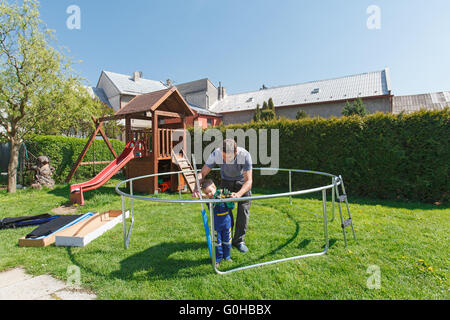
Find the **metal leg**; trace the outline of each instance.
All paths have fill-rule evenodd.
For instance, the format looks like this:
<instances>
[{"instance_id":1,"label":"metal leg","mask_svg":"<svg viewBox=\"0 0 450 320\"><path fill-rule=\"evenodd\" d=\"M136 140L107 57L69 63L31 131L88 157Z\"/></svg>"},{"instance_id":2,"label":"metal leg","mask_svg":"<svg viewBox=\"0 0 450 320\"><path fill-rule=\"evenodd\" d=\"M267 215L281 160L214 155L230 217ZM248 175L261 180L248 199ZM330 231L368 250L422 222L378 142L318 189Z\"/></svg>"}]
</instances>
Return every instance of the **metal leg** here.
<instances>
[{"instance_id":1,"label":"metal leg","mask_svg":"<svg viewBox=\"0 0 450 320\"><path fill-rule=\"evenodd\" d=\"M339 192L339 188L338 187L334 190L336 191L336 195L338 199L338 204L340 216L342 229L343 231L343 235L344 239L345 247L347 247L347 241L345 229L344 224L344 220L343 216L342 209Z\"/></svg>"},{"instance_id":2,"label":"metal leg","mask_svg":"<svg viewBox=\"0 0 450 320\"><path fill-rule=\"evenodd\" d=\"M334 222L335 218L335 198L336 182L334 177L332 180L333 187L332 190L332 218L330 222Z\"/></svg>"},{"instance_id":3,"label":"metal leg","mask_svg":"<svg viewBox=\"0 0 450 320\"><path fill-rule=\"evenodd\" d=\"M289 171L289 192L292 193L292 171ZM293 204L293 200L291 195L289 198L290 204L291 205Z\"/></svg>"},{"instance_id":4,"label":"metal leg","mask_svg":"<svg viewBox=\"0 0 450 320\"><path fill-rule=\"evenodd\" d=\"M354 240L357 241L356 234L354 228L353 221L352 219L350 210L347 196L346 196L345 186L344 183L342 176L340 176L342 189L343 191L343 195L345 195L346 197L345 198L347 209L348 215L351 222L351 224L350 224L352 229Z\"/></svg>"},{"instance_id":5,"label":"metal leg","mask_svg":"<svg viewBox=\"0 0 450 320\"><path fill-rule=\"evenodd\" d=\"M179 198L182 199L182 195L181 184L181 175L182 174L178 173L178 184L179 194ZM182 205L184 205L183 202Z\"/></svg>"},{"instance_id":6,"label":"metal leg","mask_svg":"<svg viewBox=\"0 0 450 320\"><path fill-rule=\"evenodd\" d=\"M123 226L124 244L125 249L128 249L126 240L127 236L126 216L125 205L125 197L123 196L121 196L122 204L122 214Z\"/></svg>"},{"instance_id":7,"label":"metal leg","mask_svg":"<svg viewBox=\"0 0 450 320\"><path fill-rule=\"evenodd\" d=\"M322 192L323 204L323 214L324 226L325 244L325 250L328 250L329 246L328 224L327 209L327 194L326 190L323 190Z\"/></svg>"},{"instance_id":8,"label":"metal leg","mask_svg":"<svg viewBox=\"0 0 450 320\"><path fill-rule=\"evenodd\" d=\"M213 208L213 204L209 202L208 206L210 214L210 222L211 220L210 226L210 230L212 245L212 251L211 260L213 268L216 273L219 273L219 271L216 266L216 242L214 220Z\"/></svg>"},{"instance_id":9,"label":"metal leg","mask_svg":"<svg viewBox=\"0 0 450 320\"><path fill-rule=\"evenodd\" d=\"M131 218L131 222L130 227L127 232L126 220L125 203L123 195L122 198L122 213L123 223L124 243L125 249L128 249L132 231L134 223L134 200L132 197L130 200L130 204L131 210L130 208ZM133 181L131 181L130 184L130 193L133 197Z\"/></svg>"}]
</instances>

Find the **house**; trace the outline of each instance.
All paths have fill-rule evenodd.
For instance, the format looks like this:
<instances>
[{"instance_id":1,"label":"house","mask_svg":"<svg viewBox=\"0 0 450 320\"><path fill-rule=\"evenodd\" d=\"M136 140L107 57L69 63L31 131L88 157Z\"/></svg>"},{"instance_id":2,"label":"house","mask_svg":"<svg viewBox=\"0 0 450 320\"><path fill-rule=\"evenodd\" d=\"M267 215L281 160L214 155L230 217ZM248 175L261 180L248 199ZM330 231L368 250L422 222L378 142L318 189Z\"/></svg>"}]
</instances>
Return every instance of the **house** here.
<instances>
[{"instance_id":1,"label":"house","mask_svg":"<svg viewBox=\"0 0 450 320\"><path fill-rule=\"evenodd\" d=\"M95 94L98 98L117 112L127 105L131 100L140 95L158 91L172 87L169 79L167 83L143 78L142 72L134 72L131 76L107 71L102 71L96 87L90 89L91 93ZM196 114L187 118L188 125L192 126L196 125L206 129L209 126L215 126L221 123L221 115L219 115L207 110L208 103L216 101L217 97L214 96L214 90L217 96L217 89L208 79L204 79L180 85L176 87L182 95ZM151 128L151 122L142 120L132 120L132 127L137 128Z\"/></svg>"},{"instance_id":2,"label":"house","mask_svg":"<svg viewBox=\"0 0 450 320\"><path fill-rule=\"evenodd\" d=\"M272 98L277 116L296 120L297 113L302 110L311 117L341 117L343 109L347 102L351 103L358 98L362 99L368 114L379 112L388 113L412 112L423 107L427 109L441 109L445 106L450 104L450 92L445 92L408 96L394 97L391 85L389 67L382 70L324 80L270 88L264 87L257 91L233 94L228 94L220 82L217 87L207 78L180 84L176 84L176 87L196 115L187 119L188 125L204 128L220 125L247 123L252 121L257 107ZM103 71L100 77L97 87L92 89L98 97L116 110L121 109L136 96L141 94L155 91L174 86L171 80L164 82L144 79L141 72L135 72L132 76ZM134 120L133 126L138 127L146 125Z\"/></svg>"},{"instance_id":3,"label":"house","mask_svg":"<svg viewBox=\"0 0 450 320\"><path fill-rule=\"evenodd\" d=\"M229 124L246 123L252 121L257 105L262 106L264 102L272 98L274 102L277 116L295 120L299 110L303 110L310 116L314 117L318 116L326 118L333 116L340 117L347 101L352 102L357 98L361 98L366 108L368 113L383 112L387 113L392 112L392 100L393 96L390 81L389 68L383 69L385 70L326 80L316 81L293 85L271 88L225 96L210 107L211 111L221 114L225 125Z\"/></svg>"},{"instance_id":4,"label":"house","mask_svg":"<svg viewBox=\"0 0 450 320\"><path fill-rule=\"evenodd\" d=\"M422 109L433 110L441 110L450 105L450 94L449 90L444 92L430 93L424 94L401 96L395 96L393 100L393 113L398 114L403 112L408 114L414 112L418 111Z\"/></svg>"}]
</instances>

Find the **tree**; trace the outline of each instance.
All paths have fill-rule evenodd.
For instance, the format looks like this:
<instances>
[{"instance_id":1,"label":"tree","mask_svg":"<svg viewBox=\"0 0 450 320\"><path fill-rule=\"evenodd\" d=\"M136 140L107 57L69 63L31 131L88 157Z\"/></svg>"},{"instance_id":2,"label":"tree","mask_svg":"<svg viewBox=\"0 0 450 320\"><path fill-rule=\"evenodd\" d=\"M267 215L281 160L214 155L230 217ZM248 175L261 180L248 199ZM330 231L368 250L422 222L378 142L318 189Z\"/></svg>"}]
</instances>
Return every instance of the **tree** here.
<instances>
[{"instance_id":1,"label":"tree","mask_svg":"<svg viewBox=\"0 0 450 320\"><path fill-rule=\"evenodd\" d=\"M276 119L275 107L274 106L272 99L269 99L269 103L265 101L263 104L263 107L261 113L261 120L264 121L269 121L275 119ZM270 101L272 101L271 104L270 106Z\"/></svg>"},{"instance_id":2,"label":"tree","mask_svg":"<svg viewBox=\"0 0 450 320\"><path fill-rule=\"evenodd\" d=\"M268 101L268 108L273 111L275 112L275 106L272 98L271 97Z\"/></svg>"},{"instance_id":3,"label":"tree","mask_svg":"<svg viewBox=\"0 0 450 320\"><path fill-rule=\"evenodd\" d=\"M253 121L254 120L255 122L259 122L261 119L261 113L260 106L258 103L256 109L254 117Z\"/></svg>"},{"instance_id":4,"label":"tree","mask_svg":"<svg viewBox=\"0 0 450 320\"><path fill-rule=\"evenodd\" d=\"M303 119L308 117L308 115L304 110L300 110L297 112L296 119L298 120Z\"/></svg>"},{"instance_id":5,"label":"tree","mask_svg":"<svg viewBox=\"0 0 450 320\"><path fill-rule=\"evenodd\" d=\"M368 113L366 113L366 109L362 100L360 99L362 98L359 98L354 101L353 105L351 105L347 100L346 104L347 105L343 108L342 113L344 116L350 116L355 115L364 116Z\"/></svg>"},{"instance_id":6,"label":"tree","mask_svg":"<svg viewBox=\"0 0 450 320\"><path fill-rule=\"evenodd\" d=\"M10 158L8 168L8 192L12 193L16 192L16 179L19 150L24 140L32 135L41 133L54 134L79 130L94 113L98 112L98 103L84 103L87 92L81 84L81 79L73 74L71 67L71 62L50 44L55 40L52 30L48 30L40 17L37 0L23 0L22 4L9 4L4 0L0 0L0 138L10 143Z\"/></svg>"}]
</instances>

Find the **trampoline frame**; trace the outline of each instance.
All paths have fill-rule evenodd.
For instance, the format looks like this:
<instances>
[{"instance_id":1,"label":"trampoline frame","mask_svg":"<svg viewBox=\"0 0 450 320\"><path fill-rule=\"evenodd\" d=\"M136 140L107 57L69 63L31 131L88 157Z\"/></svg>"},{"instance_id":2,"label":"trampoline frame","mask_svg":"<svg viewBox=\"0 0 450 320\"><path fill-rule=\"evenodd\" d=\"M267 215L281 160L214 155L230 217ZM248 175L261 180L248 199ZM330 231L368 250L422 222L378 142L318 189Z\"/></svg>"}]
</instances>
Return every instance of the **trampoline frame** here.
<instances>
[{"instance_id":1,"label":"trampoline frame","mask_svg":"<svg viewBox=\"0 0 450 320\"><path fill-rule=\"evenodd\" d=\"M180 199L170 199L146 197L134 195L133 188L133 181L154 177L177 175L180 183L183 171L177 171L166 173L153 174L125 180L116 185L115 190L121 196L122 204L124 247L128 250L134 221L134 200L139 200L163 203L195 204L208 205L210 218L210 232L212 239L212 249L211 260L214 271L218 274L223 275L258 267L294 260L325 255L329 248L329 237L328 222L335 221L335 209L336 197L341 200L338 201L340 214L344 236L345 245L347 246L347 242L345 230L346 225L342 213L341 202L347 202L347 206L350 224L352 228L355 241L356 237L349 209L342 177L322 172L294 169L254 168L253 171L266 171L289 172L289 192L277 194L256 196L233 199L182 199L182 193L179 189L179 195ZM294 196L322 192L323 217L324 251L296 256L240 267L225 271L221 271L217 269L215 261L215 247L213 235L214 235L214 216L212 208L214 203L238 202L280 198L285 198L289 197L289 204L293 205L292 198ZM302 173L320 175L329 177L333 180L330 185L304 190L296 191L292 191L292 173ZM332 219L329 221L327 214L327 191L332 189ZM125 198L130 198L130 209L131 223L128 231L125 215ZM129 182L130 194L123 192L118 188ZM196 169L184 172L193 172L197 178L199 170ZM342 195L339 194L339 185L342 189ZM219 171L219 167L212 170Z\"/></svg>"}]
</instances>

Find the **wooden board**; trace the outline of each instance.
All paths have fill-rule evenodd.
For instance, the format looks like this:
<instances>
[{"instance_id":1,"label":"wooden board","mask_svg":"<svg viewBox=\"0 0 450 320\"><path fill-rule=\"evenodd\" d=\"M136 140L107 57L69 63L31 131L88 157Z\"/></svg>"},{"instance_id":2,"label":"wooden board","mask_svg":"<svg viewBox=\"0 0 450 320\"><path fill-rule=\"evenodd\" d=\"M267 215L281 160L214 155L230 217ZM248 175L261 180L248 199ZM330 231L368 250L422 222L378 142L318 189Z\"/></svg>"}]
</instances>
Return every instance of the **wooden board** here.
<instances>
[{"instance_id":1,"label":"wooden board","mask_svg":"<svg viewBox=\"0 0 450 320\"><path fill-rule=\"evenodd\" d=\"M115 227L117 224L122 223L122 211L114 211L110 211L95 215L89 219L66 229L56 235L55 240L55 245L62 247L83 247L99 237L109 230ZM129 216L128 210L125 214L127 219Z\"/></svg>"},{"instance_id":2,"label":"wooden board","mask_svg":"<svg viewBox=\"0 0 450 320\"><path fill-rule=\"evenodd\" d=\"M183 150L182 152L182 156L178 155L177 156L173 150L172 153L172 163L178 166L181 170L184 178L188 185L191 192L193 193L195 189L196 184L195 175L193 171L193 168L186 156Z\"/></svg>"},{"instance_id":3,"label":"wooden board","mask_svg":"<svg viewBox=\"0 0 450 320\"><path fill-rule=\"evenodd\" d=\"M24 237L20 239L19 240L19 246L22 247L45 247L50 246L50 245L55 243L55 235L51 235L42 239L27 239Z\"/></svg>"},{"instance_id":4,"label":"wooden board","mask_svg":"<svg viewBox=\"0 0 450 320\"><path fill-rule=\"evenodd\" d=\"M28 239L25 237L19 239L19 246L22 247L46 247L51 245L55 243L56 239L56 236L60 234L66 230L67 229L65 229L58 232L41 239ZM81 221L74 225L75 227L79 224L84 222L84 220L81 220ZM87 219L85 220L89 219L91 218L85 218Z\"/></svg>"}]
</instances>

